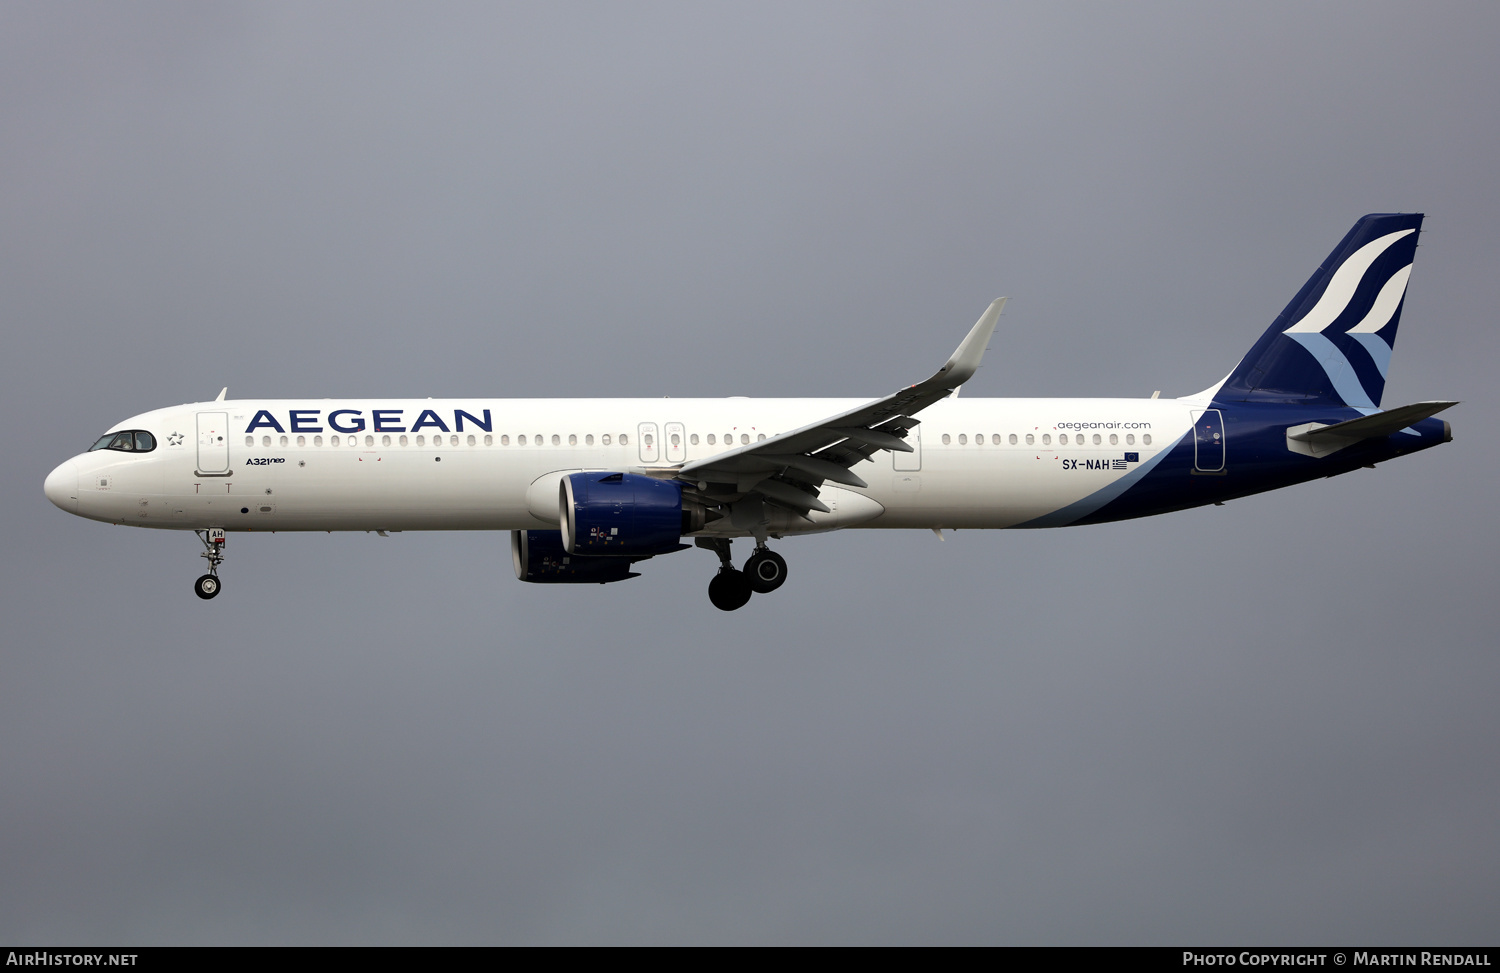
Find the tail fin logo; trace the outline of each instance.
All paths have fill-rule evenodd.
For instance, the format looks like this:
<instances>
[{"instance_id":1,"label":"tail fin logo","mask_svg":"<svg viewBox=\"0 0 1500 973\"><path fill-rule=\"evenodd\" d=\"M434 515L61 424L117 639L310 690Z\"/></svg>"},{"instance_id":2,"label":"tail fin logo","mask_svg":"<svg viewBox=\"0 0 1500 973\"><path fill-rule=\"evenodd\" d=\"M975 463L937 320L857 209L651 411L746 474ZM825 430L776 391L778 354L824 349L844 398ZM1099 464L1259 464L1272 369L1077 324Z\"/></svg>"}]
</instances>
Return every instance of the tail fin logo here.
<instances>
[{"instance_id":1,"label":"tail fin logo","mask_svg":"<svg viewBox=\"0 0 1500 973\"><path fill-rule=\"evenodd\" d=\"M1423 218L1422 213L1373 213L1360 218L1310 277L1230 374L1207 395L1217 401L1315 404L1375 411L1382 398Z\"/></svg>"},{"instance_id":2,"label":"tail fin logo","mask_svg":"<svg viewBox=\"0 0 1500 973\"><path fill-rule=\"evenodd\" d=\"M1371 266L1398 241L1414 233L1415 229L1406 229L1385 235L1359 248L1335 272L1322 295L1311 309L1283 333L1299 343L1318 361L1339 395L1349 407L1374 409L1379 393L1372 397L1359 378L1356 368L1325 332L1341 318L1361 293L1366 294L1377 286L1377 281L1366 281ZM1392 320L1403 299L1412 264L1408 262L1378 284L1379 291L1363 318L1343 332L1356 341L1366 350L1380 377L1382 390L1389 366L1393 346L1378 333Z\"/></svg>"}]
</instances>

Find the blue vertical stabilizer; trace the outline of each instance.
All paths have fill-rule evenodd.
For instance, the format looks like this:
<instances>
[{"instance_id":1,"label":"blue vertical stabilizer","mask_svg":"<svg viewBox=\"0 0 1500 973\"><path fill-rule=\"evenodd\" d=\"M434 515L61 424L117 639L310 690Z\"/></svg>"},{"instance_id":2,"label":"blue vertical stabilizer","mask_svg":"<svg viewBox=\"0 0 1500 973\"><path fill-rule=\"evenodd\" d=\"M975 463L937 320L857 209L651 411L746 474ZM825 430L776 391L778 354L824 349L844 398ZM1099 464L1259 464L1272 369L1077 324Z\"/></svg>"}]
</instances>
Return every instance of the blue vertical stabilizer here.
<instances>
[{"instance_id":1,"label":"blue vertical stabilizer","mask_svg":"<svg viewBox=\"0 0 1500 973\"><path fill-rule=\"evenodd\" d=\"M1224 382L1214 397L1220 403L1253 402L1343 406L1366 410L1379 408L1423 216L1419 214L1370 214L1359 220Z\"/></svg>"}]
</instances>

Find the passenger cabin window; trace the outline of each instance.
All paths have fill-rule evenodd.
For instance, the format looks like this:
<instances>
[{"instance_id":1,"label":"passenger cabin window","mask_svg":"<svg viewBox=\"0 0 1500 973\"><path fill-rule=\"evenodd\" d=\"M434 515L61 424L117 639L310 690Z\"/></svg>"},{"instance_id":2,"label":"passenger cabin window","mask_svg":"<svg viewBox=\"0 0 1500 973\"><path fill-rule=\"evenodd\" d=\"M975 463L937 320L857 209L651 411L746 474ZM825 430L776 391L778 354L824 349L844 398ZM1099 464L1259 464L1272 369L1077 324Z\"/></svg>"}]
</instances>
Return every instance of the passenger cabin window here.
<instances>
[{"instance_id":1,"label":"passenger cabin window","mask_svg":"<svg viewBox=\"0 0 1500 973\"><path fill-rule=\"evenodd\" d=\"M1018 441L1017 434L1009 434L1008 440L1010 445L1017 445ZM1028 441L1029 443L1029 436Z\"/></svg>"},{"instance_id":2,"label":"passenger cabin window","mask_svg":"<svg viewBox=\"0 0 1500 973\"><path fill-rule=\"evenodd\" d=\"M1148 446L1152 444L1152 438L1150 434L1142 434L1142 443Z\"/></svg>"},{"instance_id":3,"label":"passenger cabin window","mask_svg":"<svg viewBox=\"0 0 1500 973\"><path fill-rule=\"evenodd\" d=\"M1101 438L1101 434L1096 433L1092 435L1092 443L1095 445L1100 445L1102 441Z\"/></svg>"},{"instance_id":4,"label":"passenger cabin window","mask_svg":"<svg viewBox=\"0 0 1500 973\"><path fill-rule=\"evenodd\" d=\"M1135 441L1135 437L1134 434L1126 434L1126 445L1134 445Z\"/></svg>"},{"instance_id":5,"label":"passenger cabin window","mask_svg":"<svg viewBox=\"0 0 1500 973\"><path fill-rule=\"evenodd\" d=\"M1034 434L1026 434L1025 441L1027 445L1032 445L1035 443L1035 439Z\"/></svg>"},{"instance_id":6,"label":"passenger cabin window","mask_svg":"<svg viewBox=\"0 0 1500 973\"><path fill-rule=\"evenodd\" d=\"M1051 445L1051 434L1043 434L1042 441L1044 445ZM1067 442L1064 436L1063 443Z\"/></svg>"},{"instance_id":7,"label":"passenger cabin window","mask_svg":"<svg viewBox=\"0 0 1500 973\"><path fill-rule=\"evenodd\" d=\"M157 446L154 437L148 432L137 430L133 430L107 434L99 439L89 450L90 452L103 449L110 449L118 451L147 452L154 450Z\"/></svg>"},{"instance_id":8,"label":"passenger cabin window","mask_svg":"<svg viewBox=\"0 0 1500 973\"><path fill-rule=\"evenodd\" d=\"M607 446L611 444L611 436L608 434L603 434L601 437L601 445Z\"/></svg>"}]
</instances>

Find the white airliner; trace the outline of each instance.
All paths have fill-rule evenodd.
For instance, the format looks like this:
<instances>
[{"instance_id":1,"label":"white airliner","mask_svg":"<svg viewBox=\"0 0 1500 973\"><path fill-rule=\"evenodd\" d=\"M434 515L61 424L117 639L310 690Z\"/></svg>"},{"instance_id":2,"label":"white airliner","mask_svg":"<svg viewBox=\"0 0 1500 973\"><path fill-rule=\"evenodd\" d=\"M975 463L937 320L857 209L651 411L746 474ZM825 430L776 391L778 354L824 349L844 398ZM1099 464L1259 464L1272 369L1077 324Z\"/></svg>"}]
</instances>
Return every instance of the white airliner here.
<instances>
[{"instance_id":1,"label":"white airliner","mask_svg":"<svg viewBox=\"0 0 1500 973\"><path fill-rule=\"evenodd\" d=\"M696 545L717 553L721 563L708 588L713 605L731 611L783 584L787 566L767 540L845 528L1036 528L1101 523L1212 503L1348 471L1451 440L1449 423L1429 417L1456 402L1434 400L1381 412L1379 405L1421 223L1422 214L1374 214L1359 221L1232 373L1200 394L1174 399L991 399L956 397L977 368L1006 300L993 302L944 366L928 380L874 401L827 399L388 399L216 400L161 409L129 418L45 478L45 495L66 512L109 523L198 532L210 567L194 586L204 600L218 594L226 531L510 530L516 576L531 583L608 583L634 577L636 562ZM755 550L739 571L729 557L733 538L754 538Z\"/></svg>"}]
</instances>

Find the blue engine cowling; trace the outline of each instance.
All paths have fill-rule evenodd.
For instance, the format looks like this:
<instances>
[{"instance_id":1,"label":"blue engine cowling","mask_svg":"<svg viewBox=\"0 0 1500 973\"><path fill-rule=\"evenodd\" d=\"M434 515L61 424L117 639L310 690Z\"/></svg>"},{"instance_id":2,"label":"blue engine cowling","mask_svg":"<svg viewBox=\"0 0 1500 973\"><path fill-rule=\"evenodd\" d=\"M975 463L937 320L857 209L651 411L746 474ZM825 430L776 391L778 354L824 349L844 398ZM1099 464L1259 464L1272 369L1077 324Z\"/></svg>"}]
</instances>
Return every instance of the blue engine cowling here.
<instances>
[{"instance_id":1,"label":"blue engine cowling","mask_svg":"<svg viewBox=\"0 0 1500 973\"><path fill-rule=\"evenodd\" d=\"M513 530L511 534L513 562L518 580L534 583L593 583L604 584L640 576L632 570L634 560L622 557L594 557L570 555L563 549L560 531L534 530Z\"/></svg>"},{"instance_id":2,"label":"blue engine cowling","mask_svg":"<svg viewBox=\"0 0 1500 973\"><path fill-rule=\"evenodd\" d=\"M635 474L594 472L569 474L560 481L560 519L562 548L570 554L617 557L650 556L682 549L679 538L694 529L692 512L685 516L681 486L675 482Z\"/></svg>"}]
</instances>

